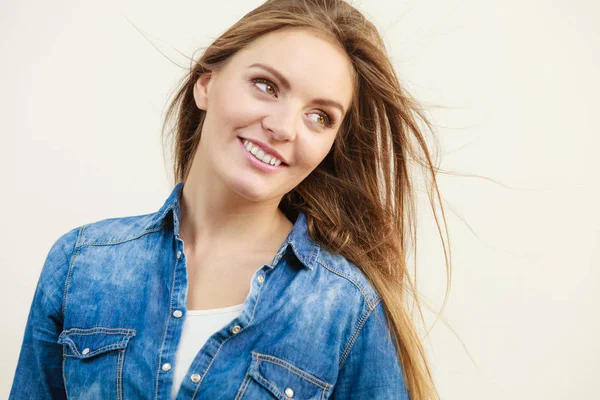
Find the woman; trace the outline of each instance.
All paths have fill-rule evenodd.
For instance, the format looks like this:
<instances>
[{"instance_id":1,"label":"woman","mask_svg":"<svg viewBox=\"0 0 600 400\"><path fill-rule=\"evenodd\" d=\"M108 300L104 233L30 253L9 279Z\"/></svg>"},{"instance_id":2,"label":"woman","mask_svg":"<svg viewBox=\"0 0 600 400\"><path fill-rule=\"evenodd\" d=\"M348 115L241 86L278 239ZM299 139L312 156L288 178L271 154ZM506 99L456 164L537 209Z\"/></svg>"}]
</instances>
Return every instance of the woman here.
<instances>
[{"instance_id":1,"label":"woman","mask_svg":"<svg viewBox=\"0 0 600 400\"><path fill-rule=\"evenodd\" d=\"M10 398L241 399L429 399L438 397L415 326L403 295L412 288L405 261L406 239L404 230L412 199L407 161L420 150L425 153L424 164L434 171L425 143L412 114L419 111L399 84L376 29L360 12L341 0L271 0L250 12L208 47L183 82L170 107L166 121L176 116L174 132L176 185L160 209L152 214L106 219L72 229L57 240L47 256L33 300Z\"/></svg>"}]
</instances>

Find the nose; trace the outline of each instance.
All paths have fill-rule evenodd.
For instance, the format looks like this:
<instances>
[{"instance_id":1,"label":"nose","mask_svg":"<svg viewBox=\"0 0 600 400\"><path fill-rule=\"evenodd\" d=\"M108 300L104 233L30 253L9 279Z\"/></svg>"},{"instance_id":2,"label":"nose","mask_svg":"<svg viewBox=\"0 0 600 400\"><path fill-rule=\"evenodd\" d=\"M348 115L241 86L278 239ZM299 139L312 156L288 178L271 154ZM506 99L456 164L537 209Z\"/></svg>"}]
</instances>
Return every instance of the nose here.
<instances>
[{"instance_id":1,"label":"nose","mask_svg":"<svg viewBox=\"0 0 600 400\"><path fill-rule=\"evenodd\" d=\"M289 107L281 107L276 109L262 120L263 128L271 132L274 139L281 141L290 141L294 139L296 130L297 119L300 114L298 111Z\"/></svg>"}]
</instances>

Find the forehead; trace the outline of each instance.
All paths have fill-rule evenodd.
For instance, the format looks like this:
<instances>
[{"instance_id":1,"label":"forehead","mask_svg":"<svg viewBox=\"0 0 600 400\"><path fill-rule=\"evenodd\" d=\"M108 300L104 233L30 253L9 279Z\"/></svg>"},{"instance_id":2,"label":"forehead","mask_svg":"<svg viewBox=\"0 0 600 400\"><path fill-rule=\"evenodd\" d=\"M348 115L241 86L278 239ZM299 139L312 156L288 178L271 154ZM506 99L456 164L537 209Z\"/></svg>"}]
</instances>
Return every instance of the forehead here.
<instances>
[{"instance_id":1,"label":"forehead","mask_svg":"<svg viewBox=\"0 0 600 400\"><path fill-rule=\"evenodd\" d=\"M236 54L231 61L232 66L236 69L246 69L254 63L260 63L267 64L277 70L289 80L292 87L293 92L312 97L320 97L324 96L340 102L348 109L352 94L353 80L353 69L352 64L344 49L328 40L321 35L309 30L296 28L275 31L261 36Z\"/></svg>"}]
</instances>

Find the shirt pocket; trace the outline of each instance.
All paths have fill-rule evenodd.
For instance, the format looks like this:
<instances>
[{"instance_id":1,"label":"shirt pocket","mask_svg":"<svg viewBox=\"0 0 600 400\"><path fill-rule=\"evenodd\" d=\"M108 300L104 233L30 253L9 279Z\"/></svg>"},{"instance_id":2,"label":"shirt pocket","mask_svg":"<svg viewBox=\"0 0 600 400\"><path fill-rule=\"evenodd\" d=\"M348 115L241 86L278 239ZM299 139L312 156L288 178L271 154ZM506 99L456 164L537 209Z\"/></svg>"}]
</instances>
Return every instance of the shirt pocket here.
<instances>
[{"instance_id":1,"label":"shirt pocket","mask_svg":"<svg viewBox=\"0 0 600 400\"><path fill-rule=\"evenodd\" d=\"M251 351L252 357L252 362L240 387L235 398L237 400L244 399L249 400L271 398L273 397L280 400L322 400L330 397L332 385L281 358L266 354Z\"/></svg>"},{"instance_id":2,"label":"shirt pocket","mask_svg":"<svg viewBox=\"0 0 600 400\"><path fill-rule=\"evenodd\" d=\"M62 369L65 388L69 398L86 399L114 398L122 399L122 378L124 362L127 347L130 339L136 335L136 330L123 328L94 327L92 328L72 328L62 331L58 339L58 343L63 345L63 362Z\"/></svg>"}]
</instances>

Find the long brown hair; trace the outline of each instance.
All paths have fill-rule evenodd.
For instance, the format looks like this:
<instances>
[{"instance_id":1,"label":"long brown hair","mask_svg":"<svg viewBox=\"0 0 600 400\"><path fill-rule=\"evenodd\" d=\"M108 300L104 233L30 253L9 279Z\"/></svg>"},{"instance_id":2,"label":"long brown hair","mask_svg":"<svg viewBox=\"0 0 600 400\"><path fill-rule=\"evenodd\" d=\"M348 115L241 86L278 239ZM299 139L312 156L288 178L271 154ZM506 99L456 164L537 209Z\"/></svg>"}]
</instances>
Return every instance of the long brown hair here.
<instances>
[{"instance_id":1,"label":"long brown hair","mask_svg":"<svg viewBox=\"0 0 600 400\"><path fill-rule=\"evenodd\" d=\"M409 168L413 162L425 174L430 201L443 245L447 274L446 302L450 285L450 253L443 238L435 207L435 198L439 201L445 227L446 221L436 179L439 168L434 165L429 147L418 120L432 131L432 127L417 102L400 83L388 56L384 43L375 26L358 10L343 0L269 0L244 16L206 48L198 61L192 64L168 108L163 126L163 136L169 120L176 120L171 130L174 174L177 181L186 181L198 143L206 112L197 108L193 96L193 86L201 74L217 69L239 50L266 33L287 28L304 28L323 35L345 50L354 68L355 75L353 100L338 132L331 150L318 167L295 188L284 196L279 207L288 215L294 215L299 209L306 213L310 237L328 250L340 254L360 268L377 289L382 301L401 360L406 387L412 400L439 398L429 367L425 351L407 303L413 299L424 324L419 297L416 288L416 256L414 282L409 275L407 258L411 244L416 251L416 215L415 180Z\"/></svg>"}]
</instances>

